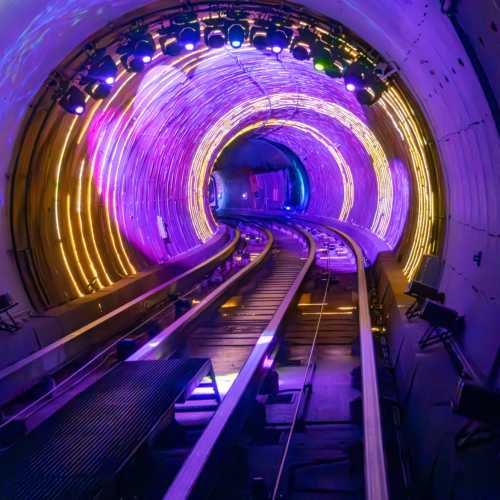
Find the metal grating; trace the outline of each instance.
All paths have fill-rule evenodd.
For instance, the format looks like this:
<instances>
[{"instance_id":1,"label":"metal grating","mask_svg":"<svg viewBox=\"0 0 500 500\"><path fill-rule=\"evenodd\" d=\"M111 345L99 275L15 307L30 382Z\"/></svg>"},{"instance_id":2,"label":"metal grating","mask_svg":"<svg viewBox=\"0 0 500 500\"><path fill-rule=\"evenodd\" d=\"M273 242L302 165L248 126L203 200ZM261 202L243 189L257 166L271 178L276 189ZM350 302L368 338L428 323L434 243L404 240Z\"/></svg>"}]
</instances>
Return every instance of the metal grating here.
<instances>
[{"instance_id":1,"label":"metal grating","mask_svg":"<svg viewBox=\"0 0 500 500\"><path fill-rule=\"evenodd\" d=\"M211 365L208 359L166 360L129 362L123 363L75 398L9 450L0 459L0 498L8 500L25 499L35 500L50 499L88 499L94 497L108 484L133 453L139 445L143 443L155 426L181 395L192 380L208 372Z\"/></svg>"}]
</instances>

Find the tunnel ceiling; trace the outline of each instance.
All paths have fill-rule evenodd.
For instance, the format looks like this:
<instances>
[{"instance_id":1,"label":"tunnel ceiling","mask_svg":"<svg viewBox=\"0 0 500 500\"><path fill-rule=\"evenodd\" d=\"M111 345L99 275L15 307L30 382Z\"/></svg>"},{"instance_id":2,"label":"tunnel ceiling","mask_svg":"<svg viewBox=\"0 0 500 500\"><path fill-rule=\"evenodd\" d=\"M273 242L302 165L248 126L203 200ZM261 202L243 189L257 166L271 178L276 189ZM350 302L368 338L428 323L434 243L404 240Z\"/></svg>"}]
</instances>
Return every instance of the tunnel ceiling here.
<instances>
[{"instance_id":1,"label":"tunnel ceiling","mask_svg":"<svg viewBox=\"0 0 500 500\"><path fill-rule=\"evenodd\" d=\"M50 86L41 90L21 140L13 190L13 231L16 248L30 248L30 254L22 253L20 266L31 293L38 296L37 302L49 306L97 292L124 278L146 270L211 239L218 227L208 204L208 178L218 158L227 147L249 135L262 135L293 150L305 167L310 183L310 200L306 214L340 220L369 232L382 248L393 249L399 245L406 275L412 277L423 254L437 251L440 208L436 195L439 191L438 168L429 132L411 97L397 77L391 77L380 100L370 108L360 105L352 92L347 91L341 78L333 78L314 68L311 60L298 61L286 50L277 56L268 50L260 51L247 44L240 48L211 49L202 43L193 50L170 56L158 50L143 72L132 73L121 66L110 96L103 100L88 99L83 116L67 114L53 101L54 91ZM59 74L76 75L83 56L78 50L58 69ZM353 36L341 35L349 57L354 60L365 46ZM116 33L96 34L94 42L108 47L109 54L116 52ZM149 30L156 34L159 16L148 20ZM199 12L199 20L208 14ZM165 45L174 43L170 36Z\"/></svg>"}]
</instances>

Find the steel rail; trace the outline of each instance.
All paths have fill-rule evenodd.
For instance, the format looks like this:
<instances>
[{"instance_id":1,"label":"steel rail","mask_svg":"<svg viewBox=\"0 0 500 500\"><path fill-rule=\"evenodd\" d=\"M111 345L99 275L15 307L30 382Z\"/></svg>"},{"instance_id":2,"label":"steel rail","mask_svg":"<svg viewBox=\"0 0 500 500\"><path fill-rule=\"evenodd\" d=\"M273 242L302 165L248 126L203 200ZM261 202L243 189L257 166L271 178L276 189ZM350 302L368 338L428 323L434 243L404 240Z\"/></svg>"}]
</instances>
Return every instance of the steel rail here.
<instances>
[{"instance_id":1,"label":"steel rail","mask_svg":"<svg viewBox=\"0 0 500 500\"><path fill-rule=\"evenodd\" d=\"M347 234L331 226L318 224L328 230L341 236L349 245L355 254L357 265L359 330L361 357L362 394L364 463L365 495L367 500L388 500L389 498L381 418L375 349L371 325L370 311L368 298L366 277L363 254L358 244Z\"/></svg>"},{"instance_id":2,"label":"steel rail","mask_svg":"<svg viewBox=\"0 0 500 500\"><path fill-rule=\"evenodd\" d=\"M184 281L191 279L204 270L227 258L235 249L240 239L240 231L236 229L233 238L219 252L193 267L135 298L100 317L66 335L60 339L11 365L0 370L0 404L4 404L15 396L9 387L20 385L24 387L26 377L33 379L34 375L40 371L40 376L46 375L48 371L64 366L64 361L70 361L68 354L71 350L71 345L77 342L82 338L101 327L105 327L106 323L116 320L124 314L129 313L133 308L142 306L158 294L165 293L173 287L177 287Z\"/></svg>"},{"instance_id":3,"label":"steel rail","mask_svg":"<svg viewBox=\"0 0 500 500\"><path fill-rule=\"evenodd\" d=\"M278 331L284 317L295 298L303 281L314 261L316 252L316 244L313 238L307 233L298 229L294 229L304 236L308 243L309 249L308 257L290 289L274 314L271 320L258 339L255 346L236 379L214 415L193 448L164 496L164 500L181 500L189 498L199 498L206 497L207 493L205 487L208 480L210 466L214 467L215 459L226 445L234 439L240 431L246 416L241 410L243 402L254 401L266 370L263 367L265 359L274 349Z\"/></svg>"},{"instance_id":4,"label":"steel rail","mask_svg":"<svg viewBox=\"0 0 500 500\"><path fill-rule=\"evenodd\" d=\"M265 232L268 239L266 246L256 259L232 276L218 287L211 292L202 300L183 315L163 330L131 356L126 361L154 360L168 355L177 336L182 330L194 321L204 312L216 303L234 286L238 284L241 280L260 266L270 253L274 240L272 233L265 228Z\"/></svg>"},{"instance_id":5,"label":"steel rail","mask_svg":"<svg viewBox=\"0 0 500 500\"><path fill-rule=\"evenodd\" d=\"M95 372L101 368L115 352L118 344L124 340L131 337L149 323L165 313L169 309L175 307L175 301L167 304L152 315L146 318L124 334L120 336L93 356L75 371L48 391L15 414L9 417L0 423L0 430L15 420L26 419L42 409L47 405L53 403L54 399L60 396L57 392L71 390ZM189 296L198 286L198 285L182 295L181 298ZM115 364L105 372L115 368ZM98 359L100 361L97 365Z\"/></svg>"}]
</instances>

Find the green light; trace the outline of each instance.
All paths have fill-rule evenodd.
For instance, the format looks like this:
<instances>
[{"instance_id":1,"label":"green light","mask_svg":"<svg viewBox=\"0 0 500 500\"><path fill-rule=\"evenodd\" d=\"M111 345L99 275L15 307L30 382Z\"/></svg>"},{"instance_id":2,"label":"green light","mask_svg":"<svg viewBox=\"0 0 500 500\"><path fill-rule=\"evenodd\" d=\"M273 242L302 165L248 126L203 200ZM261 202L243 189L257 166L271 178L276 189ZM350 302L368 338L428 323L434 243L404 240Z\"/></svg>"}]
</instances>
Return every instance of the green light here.
<instances>
[{"instance_id":1,"label":"green light","mask_svg":"<svg viewBox=\"0 0 500 500\"><path fill-rule=\"evenodd\" d=\"M316 62L314 66L316 70L321 72L324 71L325 67L321 62Z\"/></svg>"}]
</instances>

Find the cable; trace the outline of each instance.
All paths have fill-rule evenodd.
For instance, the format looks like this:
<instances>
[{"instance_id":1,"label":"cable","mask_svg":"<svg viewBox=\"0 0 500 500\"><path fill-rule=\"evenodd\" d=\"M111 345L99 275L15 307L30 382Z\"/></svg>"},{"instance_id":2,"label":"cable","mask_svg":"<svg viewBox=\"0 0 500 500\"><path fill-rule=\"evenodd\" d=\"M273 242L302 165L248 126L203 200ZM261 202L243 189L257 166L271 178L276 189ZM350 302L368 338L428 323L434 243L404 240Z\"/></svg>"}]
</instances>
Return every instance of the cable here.
<instances>
[{"instance_id":1,"label":"cable","mask_svg":"<svg viewBox=\"0 0 500 500\"><path fill-rule=\"evenodd\" d=\"M323 312L329 289L331 277L331 271L329 267L327 282L324 293L319 315L313 339L310 350L307 364L301 389L294 412L285 447L283 452L277 477L275 483L272 496L272 500L276 500L278 497L278 493L280 484L288 454L293 434L305 391L315 349Z\"/></svg>"}]
</instances>

